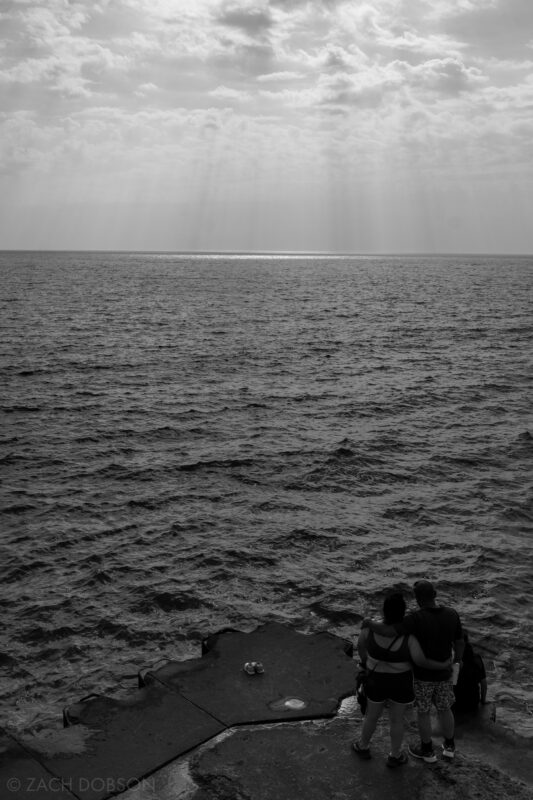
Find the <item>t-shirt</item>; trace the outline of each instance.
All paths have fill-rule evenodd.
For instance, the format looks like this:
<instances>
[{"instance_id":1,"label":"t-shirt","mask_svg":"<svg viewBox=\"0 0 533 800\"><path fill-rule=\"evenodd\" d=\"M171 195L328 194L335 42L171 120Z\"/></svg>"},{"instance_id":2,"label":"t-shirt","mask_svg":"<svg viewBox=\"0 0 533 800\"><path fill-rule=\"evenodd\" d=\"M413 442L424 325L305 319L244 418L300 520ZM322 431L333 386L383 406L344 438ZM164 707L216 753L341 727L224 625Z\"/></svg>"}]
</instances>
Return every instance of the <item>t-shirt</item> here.
<instances>
[{"instance_id":1,"label":"t-shirt","mask_svg":"<svg viewBox=\"0 0 533 800\"><path fill-rule=\"evenodd\" d=\"M442 606L423 607L406 615L401 625L395 625L397 632L412 634L417 638L426 657L439 661L444 661L450 657L453 642L462 639L463 635L459 616L454 609ZM451 669L439 670L431 670L413 665L414 678L425 681L441 681L448 680L451 676Z\"/></svg>"}]
</instances>

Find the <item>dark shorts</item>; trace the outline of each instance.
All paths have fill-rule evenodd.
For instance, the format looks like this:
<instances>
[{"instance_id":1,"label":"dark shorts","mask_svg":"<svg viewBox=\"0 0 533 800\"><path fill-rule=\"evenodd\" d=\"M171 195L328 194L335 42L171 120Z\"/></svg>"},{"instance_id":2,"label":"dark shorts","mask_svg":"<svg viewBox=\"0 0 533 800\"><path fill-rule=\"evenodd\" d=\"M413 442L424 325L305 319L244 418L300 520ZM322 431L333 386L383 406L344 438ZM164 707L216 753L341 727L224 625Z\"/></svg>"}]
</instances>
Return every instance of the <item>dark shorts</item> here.
<instances>
[{"instance_id":1,"label":"dark shorts","mask_svg":"<svg viewBox=\"0 0 533 800\"><path fill-rule=\"evenodd\" d=\"M391 673L373 673L369 676L367 686L366 692L368 700L375 702L382 702L389 700L402 704L408 704L413 702L415 698L413 684L413 675L411 671L393 674Z\"/></svg>"}]
</instances>

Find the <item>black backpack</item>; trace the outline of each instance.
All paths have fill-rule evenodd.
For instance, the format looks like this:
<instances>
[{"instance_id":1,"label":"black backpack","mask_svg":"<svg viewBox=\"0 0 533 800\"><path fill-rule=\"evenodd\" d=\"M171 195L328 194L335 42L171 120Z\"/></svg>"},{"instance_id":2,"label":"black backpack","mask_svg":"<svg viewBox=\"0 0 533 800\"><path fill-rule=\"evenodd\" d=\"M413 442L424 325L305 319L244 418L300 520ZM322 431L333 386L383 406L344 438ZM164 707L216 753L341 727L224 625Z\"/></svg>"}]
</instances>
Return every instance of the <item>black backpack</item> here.
<instances>
[{"instance_id":1,"label":"black backpack","mask_svg":"<svg viewBox=\"0 0 533 800\"><path fill-rule=\"evenodd\" d=\"M481 657L477 655L473 655L473 657L463 662L458 678L457 683L454 687L455 699L454 710L461 711L475 711L478 707L481 699L480 688L480 682L485 676L485 669Z\"/></svg>"}]
</instances>

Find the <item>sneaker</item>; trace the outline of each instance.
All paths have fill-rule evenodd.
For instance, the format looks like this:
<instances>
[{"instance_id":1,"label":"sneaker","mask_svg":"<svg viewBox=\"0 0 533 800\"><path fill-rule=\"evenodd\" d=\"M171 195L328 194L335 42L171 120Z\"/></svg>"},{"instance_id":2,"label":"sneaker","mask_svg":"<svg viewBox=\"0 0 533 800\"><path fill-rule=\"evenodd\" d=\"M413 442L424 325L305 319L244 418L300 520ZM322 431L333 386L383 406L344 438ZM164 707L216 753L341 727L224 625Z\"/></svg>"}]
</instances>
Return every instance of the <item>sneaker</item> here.
<instances>
[{"instance_id":1,"label":"sneaker","mask_svg":"<svg viewBox=\"0 0 533 800\"><path fill-rule=\"evenodd\" d=\"M442 743L442 754L443 758L450 760L454 759L455 753L455 744L450 744Z\"/></svg>"},{"instance_id":2,"label":"sneaker","mask_svg":"<svg viewBox=\"0 0 533 800\"><path fill-rule=\"evenodd\" d=\"M371 754L369 748L361 748L358 742L354 742L352 745L353 750L358 754L358 756L364 760L368 760L371 759Z\"/></svg>"},{"instance_id":3,"label":"sneaker","mask_svg":"<svg viewBox=\"0 0 533 800\"><path fill-rule=\"evenodd\" d=\"M390 754L389 755L386 762L387 766L391 768L395 768L408 763L408 758L406 753L402 751L398 757L396 757Z\"/></svg>"},{"instance_id":4,"label":"sneaker","mask_svg":"<svg viewBox=\"0 0 533 800\"><path fill-rule=\"evenodd\" d=\"M422 743L417 746L409 745L408 750L410 755L416 758L422 759L427 763L435 763L437 759L432 745L423 745Z\"/></svg>"}]
</instances>

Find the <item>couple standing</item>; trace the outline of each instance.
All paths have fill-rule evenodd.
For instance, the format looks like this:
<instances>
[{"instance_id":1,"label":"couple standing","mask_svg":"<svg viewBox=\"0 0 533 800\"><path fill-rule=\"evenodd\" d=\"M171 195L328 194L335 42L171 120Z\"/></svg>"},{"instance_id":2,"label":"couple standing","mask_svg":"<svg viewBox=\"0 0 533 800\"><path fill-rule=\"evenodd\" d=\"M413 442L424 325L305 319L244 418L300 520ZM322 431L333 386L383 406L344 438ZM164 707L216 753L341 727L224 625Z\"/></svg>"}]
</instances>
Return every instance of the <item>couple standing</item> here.
<instances>
[{"instance_id":1,"label":"couple standing","mask_svg":"<svg viewBox=\"0 0 533 800\"><path fill-rule=\"evenodd\" d=\"M361 758L370 758L370 741L386 702L389 701L391 752L387 761L387 766L396 767L407 763L407 756L402 750L404 715L406 709L414 700L418 718L418 726L421 740L419 746L409 746L409 754L430 764L437 760L433 747L430 710L433 703L436 707L444 740L442 752L444 757L450 759L454 757L454 716L451 708L455 700L452 681L452 649L454 662L461 663L464 646L461 622L456 610L435 604L436 593L432 584L425 579L414 583L414 593L419 609L405 616L406 605L402 594L395 591L386 597L383 607L384 623L372 622L362 628L358 642L358 653L368 672L366 691L367 707L359 740L352 747Z\"/></svg>"}]
</instances>

